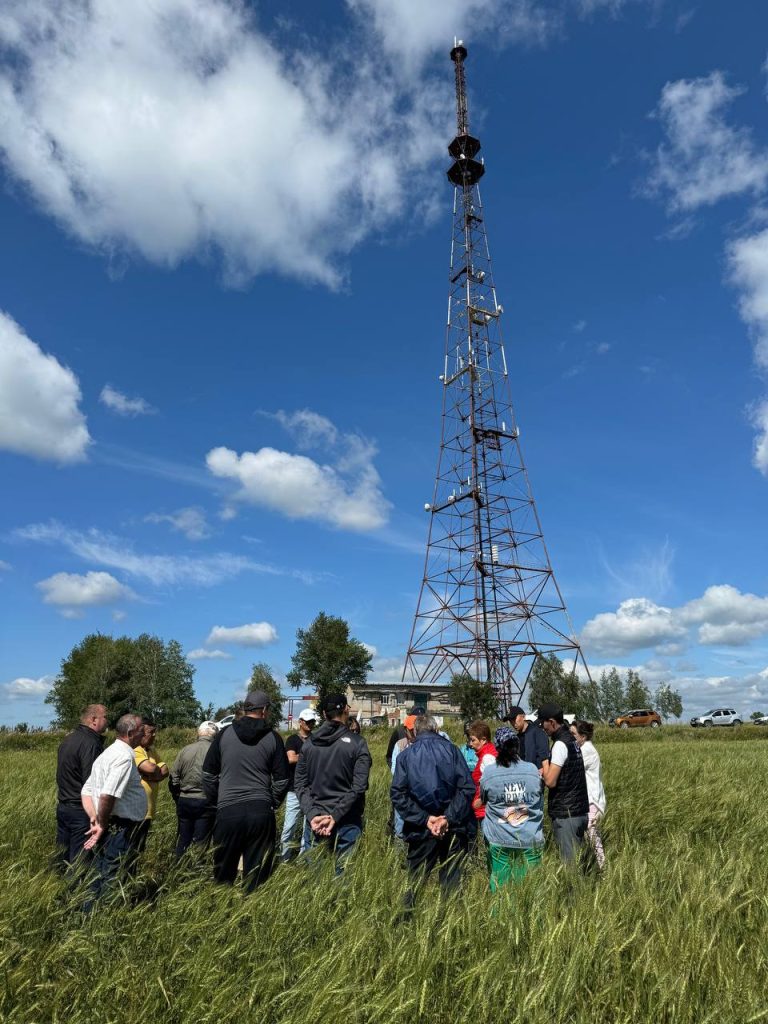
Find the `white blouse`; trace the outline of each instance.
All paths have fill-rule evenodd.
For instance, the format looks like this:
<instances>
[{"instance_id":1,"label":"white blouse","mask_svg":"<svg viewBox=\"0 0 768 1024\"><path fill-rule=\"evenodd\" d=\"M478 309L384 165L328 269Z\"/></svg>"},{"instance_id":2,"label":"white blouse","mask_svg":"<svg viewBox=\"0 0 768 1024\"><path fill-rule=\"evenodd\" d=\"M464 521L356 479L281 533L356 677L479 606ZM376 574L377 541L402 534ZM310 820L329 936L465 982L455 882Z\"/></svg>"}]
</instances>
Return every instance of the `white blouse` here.
<instances>
[{"instance_id":1,"label":"white blouse","mask_svg":"<svg viewBox=\"0 0 768 1024\"><path fill-rule=\"evenodd\" d=\"M602 814L606 811L606 797L601 774L601 763L599 753L591 741L587 741L580 747L585 770L589 803L596 805Z\"/></svg>"}]
</instances>

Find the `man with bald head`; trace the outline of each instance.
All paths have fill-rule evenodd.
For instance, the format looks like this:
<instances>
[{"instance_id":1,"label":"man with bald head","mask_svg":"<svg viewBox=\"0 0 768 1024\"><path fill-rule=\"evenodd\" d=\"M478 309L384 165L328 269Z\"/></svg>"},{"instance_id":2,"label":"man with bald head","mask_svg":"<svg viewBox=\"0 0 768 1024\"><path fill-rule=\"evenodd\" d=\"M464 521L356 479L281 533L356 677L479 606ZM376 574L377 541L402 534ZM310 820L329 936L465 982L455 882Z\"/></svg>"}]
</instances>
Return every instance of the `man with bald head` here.
<instances>
[{"instance_id":1,"label":"man with bald head","mask_svg":"<svg viewBox=\"0 0 768 1024\"><path fill-rule=\"evenodd\" d=\"M90 821L81 804L81 790L90 773L96 758L102 753L104 741L103 737L107 727L107 708L101 704L91 704L84 709L77 727L63 739L59 747L57 761L56 855L55 864L60 873L70 873L77 862L85 866L91 858L90 852L83 849L90 826Z\"/></svg>"}]
</instances>

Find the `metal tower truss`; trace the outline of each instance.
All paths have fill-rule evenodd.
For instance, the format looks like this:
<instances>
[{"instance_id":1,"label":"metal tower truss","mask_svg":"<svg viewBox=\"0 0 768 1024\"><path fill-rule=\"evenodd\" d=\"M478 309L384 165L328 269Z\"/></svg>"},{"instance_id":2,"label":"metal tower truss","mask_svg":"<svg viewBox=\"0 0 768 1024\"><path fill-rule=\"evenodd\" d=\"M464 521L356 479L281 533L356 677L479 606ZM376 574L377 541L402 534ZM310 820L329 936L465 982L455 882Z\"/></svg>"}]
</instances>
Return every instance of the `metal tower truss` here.
<instances>
[{"instance_id":1,"label":"metal tower truss","mask_svg":"<svg viewBox=\"0 0 768 1024\"><path fill-rule=\"evenodd\" d=\"M456 672L493 682L504 708L520 703L536 656L553 653L586 666L550 562L521 451L518 428L512 407L508 367L501 335L502 308L497 299L478 183L486 168L477 157L481 143L469 133L464 67L467 51L459 42L450 53L455 65L458 133L448 148L454 162L446 174L454 186L453 221L445 360L440 379L443 391L442 437L432 504L424 575L402 679L425 684L447 683Z\"/></svg>"}]
</instances>

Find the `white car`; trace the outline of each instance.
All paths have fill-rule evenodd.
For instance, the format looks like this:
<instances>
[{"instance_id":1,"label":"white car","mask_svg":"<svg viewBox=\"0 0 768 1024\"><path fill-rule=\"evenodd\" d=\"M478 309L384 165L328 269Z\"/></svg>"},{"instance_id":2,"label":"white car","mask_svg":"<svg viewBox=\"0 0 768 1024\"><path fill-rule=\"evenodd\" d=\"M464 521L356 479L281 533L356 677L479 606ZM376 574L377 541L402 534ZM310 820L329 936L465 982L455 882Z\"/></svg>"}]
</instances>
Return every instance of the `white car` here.
<instances>
[{"instance_id":1,"label":"white car","mask_svg":"<svg viewBox=\"0 0 768 1024\"><path fill-rule=\"evenodd\" d=\"M742 724L741 719L734 709L730 708L717 708L709 711L703 715L695 717L691 719L691 726L696 727L733 726L738 726Z\"/></svg>"},{"instance_id":2,"label":"white car","mask_svg":"<svg viewBox=\"0 0 768 1024\"><path fill-rule=\"evenodd\" d=\"M217 721L213 723L216 726L218 730L221 730L232 724L235 720L235 715L232 713Z\"/></svg>"},{"instance_id":3,"label":"white car","mask_svg":"<svg viewBox=\"0 0 768 1024\"><path fill-rule=\"evenodd\" d=\"M754 724L759 725L768 725L768 715L765 715L752 720Z\"/></svg>"}]
</instances>

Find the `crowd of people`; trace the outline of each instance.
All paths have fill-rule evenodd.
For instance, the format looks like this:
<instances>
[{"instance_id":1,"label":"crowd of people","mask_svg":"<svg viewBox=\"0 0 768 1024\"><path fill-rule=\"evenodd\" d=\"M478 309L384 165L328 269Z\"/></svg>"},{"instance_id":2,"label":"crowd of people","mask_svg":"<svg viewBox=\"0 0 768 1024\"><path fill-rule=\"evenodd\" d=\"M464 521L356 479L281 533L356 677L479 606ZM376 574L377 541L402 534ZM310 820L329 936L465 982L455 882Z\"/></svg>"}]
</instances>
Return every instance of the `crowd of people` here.
<instances>
[{"instance_id":1,"label":"crowd of people","mask_svg":"<svg viewBox=\"0 0 768 1024\"><path fill-rule=\"evenodd\" d=\"M117 880L133 873L150 834L160 785L167 781L177 812L176 858L182 858L191 847L213 846L213 876L218 883L233 884L241 871L248 892L268 880L277 859L287 862L297 857L309 865L330 854L339 875L364 830L365 799L373 760L343 694L334 694L300 713L297 732L286 741L268 723L269 695L256 689L246 696L242 714L225 730L204 722L195 741L181 749L171 768L154 754L155 724L148 718L126 713L117 720L115 742L103 749L108 713L102 705L87 706L77 728L63 740L58 750L57 862L63 874L86 882L87 896L83 908L87 914ZM553 842L564 862L576 862L587 846L598 869L606 864L599 823L607 808L599 755L592 742L593 725L579 720L569 727L559 706L547 703L532 722L521 708L512 708L492 737L490 724L479 719L466 725L464 746L456 746L424 709L414 708L390 738L386 759L392 772L390 836L403 849L410 879L405 911L413 908L420 886L436 869L440 887L449 892L459 885L467 856L484 851L492 892L519 881L543 862L545 792ZM285 804L282 832L278 839L276 811Z\"/></svg>"}]
</instances>

